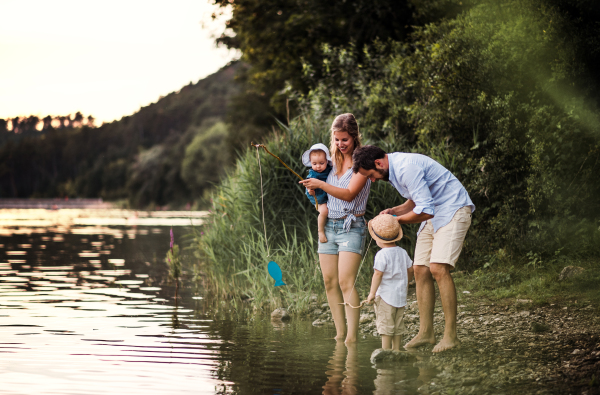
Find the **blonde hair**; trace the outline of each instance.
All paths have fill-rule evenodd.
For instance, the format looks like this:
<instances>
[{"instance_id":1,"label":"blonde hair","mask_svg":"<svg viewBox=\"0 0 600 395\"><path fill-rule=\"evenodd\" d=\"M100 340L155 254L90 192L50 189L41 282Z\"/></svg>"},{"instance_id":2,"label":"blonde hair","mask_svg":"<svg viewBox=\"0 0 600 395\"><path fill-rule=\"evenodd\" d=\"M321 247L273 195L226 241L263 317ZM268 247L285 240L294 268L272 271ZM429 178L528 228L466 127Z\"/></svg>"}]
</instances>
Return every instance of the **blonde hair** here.
<instances>
[{"instance_id":1,"label":"blonde hair","mask_svg":"<svg viewBox=\"0 0 600 395\"><path fill-rule=\"evenodd\" d=\"M362 146L360 133L358 124L353 114L349 113L345 113L337 116L334 120L331 127L331 139L330 148L332 160L334 164L343 164L343 154L340 152L335 144L335 139L334 132L346 132L353 138L354 146L352 149L352 153L356 149ZM343 174L343 169L341 168L337 168L338 174Z\"/></svg>"}]
</instances>

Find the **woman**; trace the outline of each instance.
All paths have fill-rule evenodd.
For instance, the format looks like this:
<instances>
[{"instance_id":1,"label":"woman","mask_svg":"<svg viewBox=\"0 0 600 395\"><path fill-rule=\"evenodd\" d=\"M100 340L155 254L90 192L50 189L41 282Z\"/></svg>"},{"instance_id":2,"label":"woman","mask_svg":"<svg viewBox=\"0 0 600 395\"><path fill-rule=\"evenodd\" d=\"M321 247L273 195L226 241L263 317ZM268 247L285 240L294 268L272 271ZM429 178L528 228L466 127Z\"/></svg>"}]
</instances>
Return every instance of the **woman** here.
<instances>
[{"instance_id":1,"label":"woman","mask_svg":"<svg viewBox=\"0 0 600 395\"><path fill-rule=\"evenodd\" d=\"M364 215L371 182L365 177L352 171L352 155L355 149L361 146L360 134L357 122L353 115L348 113L337 116L331 127L331 147L333 168L325 182L312 178L299 182L310 190L321 188L328 194L328 203L329 211L325 232L328 241L324 243L319 242L318 252L328 301L332 314L337 334L336 339L341 340L345 337L345 343L356 342L359 320L359 309L353 309L348 304L356 306L360 303L358 294L354 288L355 281L363 252L366 233ZM347 332L344 319L347 319Z\"/></svg>"}]
</instances>

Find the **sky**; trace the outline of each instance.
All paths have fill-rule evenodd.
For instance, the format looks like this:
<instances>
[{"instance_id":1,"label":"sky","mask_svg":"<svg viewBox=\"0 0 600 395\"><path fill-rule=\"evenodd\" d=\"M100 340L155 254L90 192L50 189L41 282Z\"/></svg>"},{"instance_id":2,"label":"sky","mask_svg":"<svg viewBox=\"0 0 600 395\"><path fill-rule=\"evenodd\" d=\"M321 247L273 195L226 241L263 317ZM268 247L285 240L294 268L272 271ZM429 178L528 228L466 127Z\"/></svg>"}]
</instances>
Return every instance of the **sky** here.
<instances>
[{"instance_id":1,"label":"sky","mask_svg":"<svg viewBox=\"0 0 600 395\"><path fill-rule=\"evenodd\" d=\"M34 115L40 116L73 114L78 111L96 118L96 123L109 122L130 114L191 82L195 82L215 72L230 61L238 57L238 53L214 46L214 36L222 33L225 17L212 22L211 14L218 9L205 0L0 0L0 57L0 118Z\"/></svg>"}]
</instances>

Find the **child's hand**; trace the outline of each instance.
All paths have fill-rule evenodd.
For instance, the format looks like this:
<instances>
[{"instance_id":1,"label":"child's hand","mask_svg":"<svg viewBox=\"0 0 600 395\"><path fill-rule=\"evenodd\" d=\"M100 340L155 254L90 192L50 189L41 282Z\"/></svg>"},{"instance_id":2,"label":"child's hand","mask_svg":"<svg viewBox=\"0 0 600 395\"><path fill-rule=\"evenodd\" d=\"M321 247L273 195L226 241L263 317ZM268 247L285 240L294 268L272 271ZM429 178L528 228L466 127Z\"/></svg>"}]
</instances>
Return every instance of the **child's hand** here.
<instances>
[{"instance_id":1,"label":"child's hand","mask_svg":"<svg viewBox=\"0 0 600 395\"><path fill-rule=\"evenodd\" d=\"M371 293L370 293L367 298L366 302L368 303L366 304L372 304L372 303L375 298L375 294Z\"/></svg>"}]
</instances>

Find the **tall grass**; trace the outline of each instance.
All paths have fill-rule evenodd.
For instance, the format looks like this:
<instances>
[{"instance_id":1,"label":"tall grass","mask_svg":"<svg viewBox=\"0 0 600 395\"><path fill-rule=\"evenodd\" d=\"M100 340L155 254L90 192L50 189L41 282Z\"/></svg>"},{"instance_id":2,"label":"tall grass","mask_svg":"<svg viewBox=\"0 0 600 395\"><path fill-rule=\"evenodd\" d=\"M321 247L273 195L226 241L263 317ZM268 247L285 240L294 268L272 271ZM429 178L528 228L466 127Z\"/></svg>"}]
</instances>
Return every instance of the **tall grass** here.
<instances>
[{"instance_id":1,"label":"tall grass","mask_svg":"<svg viewBox=\"0 0 600 395\"><path fill-rule=\"evenodd\" d=\"M204 283L210 294L220 298L237 298L251 301L255 308L282 306L301 312L308 304L313 294L323 302L325 297L317 251L317 211L305 196L305 189L298 183L298 179L274 158L266 154L263 150L259 151L264 195L264 213L267 241L265 238L261 205L261 179L256 149L250 148L240 156L235 168L216 189L212 196L211 213L203 230L203 235L197 234L195 240L195 253L200 260ZM289 128L283 125L265 142L268 149L301 175L306 175L307 169L301 162L301 154L314 143L322 142L328 145L330 137L328 129L330 121L318 123L305 115L294 120ZM402 197L387 183L374 183L368 203L366 218L370 219L381 210L402 203ZM368 293L374 253L377 247L372 242L359 273L356 287L363 298ZM267 263L272 260L278 263L283 273L283 281L288 285L275 288L267 270ZM405 236L401 244L412 254L415 238L415 226L404 228ZM399 149L402 143L378 143L390 151Z\"/></svg>"}]
</instances>

